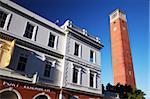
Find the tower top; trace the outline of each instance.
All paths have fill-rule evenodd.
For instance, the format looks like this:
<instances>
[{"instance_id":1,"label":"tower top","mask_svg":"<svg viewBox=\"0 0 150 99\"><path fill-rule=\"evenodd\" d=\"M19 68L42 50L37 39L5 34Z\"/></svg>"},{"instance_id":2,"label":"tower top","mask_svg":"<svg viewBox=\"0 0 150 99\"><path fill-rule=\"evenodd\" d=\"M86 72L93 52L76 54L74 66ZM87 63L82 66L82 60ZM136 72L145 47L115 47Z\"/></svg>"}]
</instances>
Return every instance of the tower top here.
<instances>
[{"instance_id":1,"label":"tower top","mask_svg":"<svg viewBox=\"0 0 150 99\"><path fill-rule=\"evenodd\" d=\"M116 9L116 10L112 12L109 16L110 16L110 23L114 21L119 18L125 21L127 21L126 18L126 14L122 11L120 9Z\"/></svg>"}]
</instances>

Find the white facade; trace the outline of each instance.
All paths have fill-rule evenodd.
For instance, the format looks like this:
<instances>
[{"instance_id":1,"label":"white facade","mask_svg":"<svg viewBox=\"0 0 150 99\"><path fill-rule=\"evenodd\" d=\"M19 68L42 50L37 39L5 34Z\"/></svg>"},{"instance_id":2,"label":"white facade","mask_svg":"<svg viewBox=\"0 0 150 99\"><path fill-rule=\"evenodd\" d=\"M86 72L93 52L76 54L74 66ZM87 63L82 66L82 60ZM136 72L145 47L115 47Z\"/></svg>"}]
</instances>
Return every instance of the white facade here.
<instances>
[{"instance_id":1,"label":"white facade","mask_svg":"<svg viewBox=\"0 0 150 99\"><path fill-rule=\"evenodd\" d=\"M0 11L7 14L7 17L5 22L4 27L0 27L1 36L3 36L0 38L6 38L10 40L13 39L17 39L13 55L11 64L10 64L9 68L13 70L30 78L32 78L34 74L38 73L39 81L37 82L44 82L56 85L56 86L60 86L60 82L63 68L62 69L63 60L65 49L65 34L61 28L53 23L39 16L12 2L8 0L2 0L1 2L0 0L1 5L0 7ZM30 38L24 36L27 26L28 22L29 23L35 28L33 28L32 37ZM21 71L17 69L19 64L20 56L23 57L27 58L25 65L25 69ZM52 63L50 74L50 76L45 78L44 73L46 64L46 60L47 61ZM51 34L55 36L54 45L54 47L52 47L48 46L50 37Z\"/></svg>"},{"instance_id":2,"label":"white facade","mask_svg":"<svg viewBox=\"0 0 150 99\"><path fill-rule=\"evenodd\" d=\"M104 46L100 43L99 39L91 37L84 29L81 29L73 24L72 22L68 20L68 21L64 22L66 23L61 27L65 30L67 38L66 47L65 59L64 72L64 76L63 81L64 79L63 87L65 87L71 89L85 91L95 93L101 93L101 67L100 56L101 54L100 49ZM93 83L90 87L90 73L94 74L93 75ZM78 77L74 77L74 68L76 68L77 72L77 76ZM78 46L78 54L75 54L75 46ZM90 51L94 52L93 53L93 57L91 61L90 57ZM76 78L77 78L77 81L72 81Z\"/></svg>"},{"instance_id":3,"label":"white facade","mask_svg":"<svg viewBox=\"0 0 150 99\"><path fill-rule=\"evenodd\" d=\"M101 55L100 49L104 46L100 42L98 38L94 38L88 35L87 31L85 29L81 29L73 25L71 21L66 21L62 27L60 27L53 23L41 17L22 7L8 0L0 0L0 11L4 16L4 23L0 27L0 38L11 41L16 38L16 42L14 51L9 69L2 71L5 73L0 73L0 75L16 78L22 79L32 83L39 83L48 85L53 86L57 86L60 88L67 88L70 90L78 90L92 93L97 94L101 94L101 63L100 59ZM6 74L11 72L16 73L11 75ZM77 72L73 70L76 68ZM6 19L5 17L6 14Z\"/></svg>"}]
</instances>

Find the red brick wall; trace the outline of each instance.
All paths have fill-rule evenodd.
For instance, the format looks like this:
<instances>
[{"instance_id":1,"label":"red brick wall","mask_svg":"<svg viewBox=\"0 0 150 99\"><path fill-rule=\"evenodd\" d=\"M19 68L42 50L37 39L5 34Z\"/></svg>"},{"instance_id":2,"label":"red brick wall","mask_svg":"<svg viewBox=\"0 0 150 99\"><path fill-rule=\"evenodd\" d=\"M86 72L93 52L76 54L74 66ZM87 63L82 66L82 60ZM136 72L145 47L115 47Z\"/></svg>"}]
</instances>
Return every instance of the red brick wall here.
<instances>
[{"instance_id":1,"label":"red brick wall","mask_svg":"<svg viewBox=\"0 0 150 99\"><path fill-rule=\"evenodd\" d=\"M135 81L133 66L132 59L130 44L128 33L128 30L126 21L122 20L118 18L119 19L117 19L113 22L110 24L111 37L112 51L112 59L114 74L114 80L115 86L119 81L122 84L127 84L133 86L131 87L135 87L136 86ZM116 26L116 31L114 31L114 29Z\"/></svg>"}]
</instances>

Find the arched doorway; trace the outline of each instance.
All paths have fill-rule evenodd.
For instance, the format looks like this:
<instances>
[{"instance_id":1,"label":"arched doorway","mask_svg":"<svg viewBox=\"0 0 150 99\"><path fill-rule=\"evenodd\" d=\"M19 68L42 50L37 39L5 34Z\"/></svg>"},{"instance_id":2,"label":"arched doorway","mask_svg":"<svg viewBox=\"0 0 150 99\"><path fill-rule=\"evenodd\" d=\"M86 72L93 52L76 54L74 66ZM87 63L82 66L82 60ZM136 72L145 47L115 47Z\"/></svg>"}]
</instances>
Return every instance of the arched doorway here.
<instances>
[{"instance_id":1,"label":"arched doorway","mask_svg":"<svg viewBox=\"0 0 150 99\"><path fill-rule=\"evenodd\" d=\"M36 99L48 99L47 96L43 95L40 95L35 98Z\"/></svg>"},{"instance_id":2,"label":"arched doorway","mask_svg":"<svg viewBox=\"0 0 150 99\"><path fill-rule=\"evenodd\" d=\"M36 95L32 98L35 99L51 99L49 95L44 93L40 93Z\"/></svg>"},{"instance_id":3,"label":"arched doorway","mask_svg":"<svg viewBox=\"0 0 150 99\"><path fill-rule=\"evenodd\" d=\"M12 91L5 91L1 93L0 94L0 98L3 99L18 99L18 97L16 93Z\"/></svg>"},{"instance_id":4,"label":"arched doorway","mask_svg":"<svg viewBox=\"0 0 150 99\"><path fill-rule=\"evenodd\" d=\"M5 88L7 89L0 90L0 99L22 99L20 93L16 90L11 87L9 88Z\"/></svg>"}]
</instances>

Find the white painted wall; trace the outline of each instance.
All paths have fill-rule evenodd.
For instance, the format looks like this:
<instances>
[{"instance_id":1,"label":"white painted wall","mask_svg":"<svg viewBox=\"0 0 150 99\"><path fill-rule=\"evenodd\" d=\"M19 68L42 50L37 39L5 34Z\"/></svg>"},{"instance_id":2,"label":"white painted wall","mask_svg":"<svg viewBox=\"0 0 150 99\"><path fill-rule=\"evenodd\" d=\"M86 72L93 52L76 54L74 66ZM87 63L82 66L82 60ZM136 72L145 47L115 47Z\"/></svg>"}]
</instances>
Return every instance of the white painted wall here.
<instances>
[{"instance_id":1,"label":"white painted wall","mask_svg":"<svg viewBox=\"0 0 150 99\"><path fill-rule=\"evenodd\" d=\"M63 86L66 87L78 90L81 90L90 92L94 93L101 94L102 91L101 86L102 82L101 73L99 70L101 70L101 64L100 60L101 58L100 54L101 54L100 50L95 47L90 45L82 40L78 39L69 33L68 34L67 39L66 52L66 56L64 71L64 82ZM82 72L82 79L81 81L82 83L78 85L79 84L75 84L72 82L73 76L73 68L72 70L73 64L75 64L80 67L81 67L84 72ZM97 88L91 88L89 85L89 70L95 71L99 76L97 76ZM81 56L83 57L79 57L74 55L75 43L80 44L82 47L82 54ZM94 51L96 54L96 63L94 63L90 62L90 50Z\"/></svg>"},{"instance_id":2,"label":"white painted wall","mask_svg":"<svg viewBox=\"0 0 150 99\"><path fill-rule=\"evenodd\" d=\"M8 7L4 6L5 7L0 6L0 10L1 10L9 14L11 14L10 24L9 25L8 30L6 30L6 31L1 28L0 30L4 30L0 32L2 32L4 31L20 39L24 39L26 42L31 43L31 42L36 45L43 47L43 45L46 49L51 50L50 46L49 48L48 45L49 37L50 33L54 34L54 35L58 36L58 42L57 49L53 49L53 51L55 51L56 55L59 51L60 53L58 54L64 55L65 53L65 33L62 33L63 30L54 24L43 18L13 3L14 2L6 1L4 0L3 3L7 2L9 6L16 7L14 8L21 11L24 13L28 14L28 15L33 17L36 18L49 26L49 27L46 26L34 20L33 18L27 17L23 14L21 14L17 11L16 10L8 9ZM37 71L40 78L39 80L45 82L59 86L60 86L61 82L62 73L63 67L62 68L63 60L63 59L55 57L50 55L45 55L52 61L56 60L56 66L51 68L53 69L52 70L49 78L44 77L45 62L38 58L37 58L35 53L41 55L46 53L39 52L35 50L25 47L25 45L22 47L18 47L18 45L16 45L12 59L12 62L9 67L10 68L22 74L27 74L27 75L32 77ZM23 35L25 31L27 22L28 22L38 27L37 30L36 41L34 41L25 37L23 37ZM28 56L28 60L26 65L25 72L20 72L16 70L18 65L19 58L21 54L27 54ZM54 27L57 29L55 30L54 30L51 28L50 27Z\"/></svg>"},{"instance_id":3,"label":"white painted wall","mask_svg":"<svg viewBox=\"0 0 150 99\"><path fill-rule=\"evenodd\" d=\"M0 5L0 10L2 10L10 14L11 14L11 18L10 23L8 28L8 32L9 32L18 36L23 37L23 35L25 32L27 22L28 22L36 26L38 26L37 31L36 39L36 43L46 46L48 45L49 38L50 32L56 35L57 36L59 36L58 41L58 45L59 45L57 50L63 53L64 53L65 49L64 48L64 44L65 34L61 33L62 32L55 31L50 28L46 27L42 25L37 22L33 21L33 19L29 18L24 17L26 16L19 15L19 14L16 10L16 12L9 10L8 9L1 6ZM30 42L31 40L32 39L28 39L27 37L27 41ZM29 15L32 16L34 17L34 15Z\"/></svg>"},{"instance_id":4,"label":"white painted wall","mask_svg":"<svg viewBox=\"0 0 150 99\"><path fill-rule=\"evenodd\" d=\"M101 65L100 59L101 61L100 56L101 58L100 53L101 53L100 50L97 49L91 46L86 43L79 40L75 38L73 38L67 37L67 49L66 47L67 51L66 53L72 55L74 56L72 57L76 57L88 62L92 64L94 63L90 62L90 50L94 51L96 54L96 63L93 64L97 65ZM81 54L82 57L75 56L74 53L75 47L75 43L80 44L82 47L82 56Z\"/></svg>"}]
</instances>

